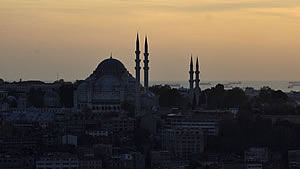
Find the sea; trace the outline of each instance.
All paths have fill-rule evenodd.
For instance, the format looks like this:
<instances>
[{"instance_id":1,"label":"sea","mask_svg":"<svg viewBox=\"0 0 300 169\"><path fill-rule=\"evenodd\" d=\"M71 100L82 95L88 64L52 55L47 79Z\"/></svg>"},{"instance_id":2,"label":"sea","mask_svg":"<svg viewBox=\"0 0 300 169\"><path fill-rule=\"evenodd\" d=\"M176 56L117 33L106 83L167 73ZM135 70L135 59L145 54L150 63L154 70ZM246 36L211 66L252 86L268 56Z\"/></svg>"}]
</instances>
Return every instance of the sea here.
<instances>
[{"instance_id":1,"label":"sea","mask_svg":"<svg viewBox=\"0 0 300 169\"><path fill-rule=\"evenodd\" d=\"M286 92L300 92L300 81L201 81L200 84L201 89L204 90L209 88L214 87L218 84L223 84L225 88L226 89L230 89L236 87L238 87L244 89L248 87L250 87L258 90L262 88L263 87L269 87L275 90L280 90ZM181 88L181 87L185 88L189 88L189 82L187 81L150 81L149 84L152 85L169 85L173 88Z\"/></svg>"}]
</instances>

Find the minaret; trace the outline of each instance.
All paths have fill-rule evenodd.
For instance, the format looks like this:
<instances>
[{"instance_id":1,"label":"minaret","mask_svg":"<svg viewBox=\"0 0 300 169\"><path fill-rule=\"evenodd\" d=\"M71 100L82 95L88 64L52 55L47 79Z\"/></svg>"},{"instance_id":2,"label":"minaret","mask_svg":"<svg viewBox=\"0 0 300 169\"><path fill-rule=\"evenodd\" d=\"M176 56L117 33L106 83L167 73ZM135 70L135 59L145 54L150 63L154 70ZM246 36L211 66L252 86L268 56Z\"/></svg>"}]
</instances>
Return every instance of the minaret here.
<instances>
[{"instance_id":1,"label":"minaret","mask_svg":"<svg viewBox=\"0 0 300 169\"><path fill-rule=\"evenodd\" d=\"M140 56L139 41L139 37L137 33L136 46L136 52L135 50L136 58L135 60L136 64L136 68L135 66L136 74L136 104L135 109L136 115L140 114L140 110L141 106L140 101L140 68L141 70L140 65Z\"/></svg>"},{"instance_id":2,"label":"minaret","mask_svg":"<svg viewBox=\"0 0 300 169\"><path fill-rule=\"evenodd\" d=\"M196 66L195 77L196 75L195 84L195 89L196 101L196 105L199 106L200 104L200 93L201 91L200 86L200 82L199 73L200 75L199 66L198 58L197 56Z\"/></svg>"},{"instance_id":3,"label":"minaret","mask_svg":"<svg viewBox=\"0 0 300 169\"><path fill-rule=\"evenodd\" d=\"M193 90L194 86L194 81L193 77L194 73L193 68L193 63L192 56L191 54L190 68L189 74L190 76L190 81L189 79L190 86L190 90Z\"/></svg>"},{"instance_id":4,"label":"minaret","mask_svg":"<svg viewBox=\"0 0 300 169\"><path fill-rule=\"evenodd\" d=\"M190 69L189 73L190 77L189 81L190 87L189 93L190 99L190 103L193 104L194 94L194 81L193 77L194 73L193 68L193 63L192 56L191 54Z\"/></svg>"},{"instance_id":5,"label":"minaret","mask_svg":"<svg viewBox=\"0 0 300 169\"><path fill-rule=\"evenodd\" d=\"M144 86L146 93L148 90L149 74L149 68L148 64L149 62L148 57L149 55L148 50L148 46L147 37L146 35L145 42L145 47L144 51L145 49L144 56Z\"/></svg>"},{"instance_id":6,"label":"minaret","mask_svg":"<svg viewBox=\"0 0 300 169\"><path fill-rule=\"evenodd\" d=\"M199 69L198 56L196 62L196 66L195 77L196 75L195 84L195 88L200 88L200 80L199 76L200 72Z\"/></svg>"}]
</instances>

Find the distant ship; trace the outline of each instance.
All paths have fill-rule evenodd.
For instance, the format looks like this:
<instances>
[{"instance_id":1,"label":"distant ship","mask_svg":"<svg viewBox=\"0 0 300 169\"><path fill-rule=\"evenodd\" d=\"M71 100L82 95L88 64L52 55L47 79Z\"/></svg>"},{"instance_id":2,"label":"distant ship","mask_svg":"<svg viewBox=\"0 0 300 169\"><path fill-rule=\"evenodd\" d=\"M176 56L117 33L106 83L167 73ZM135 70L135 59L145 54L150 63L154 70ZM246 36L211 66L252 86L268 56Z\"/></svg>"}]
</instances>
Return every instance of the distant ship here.
<instances>
[{"instance_id":1,"label":"distant ship","mask_svg":"<svg viewBox=\"0 0 300 169\"><path fill-rule=\"evenodd\" d=\"M228 83L227 84L223 84L225 89L232 89L233 88L232 84Z\"/></svg>"},{"instance_id":2,"label":"distant ship","mask_svg":"<svg viewBox=\"0 0 300 169\"><path fill-rule=\"evenodd\" d=\"M181 87L180 84L166 84L168 85L172 88L180 88Z\"/></svg>"},{"instance_id":3,"label":"distant ship","mask_svg":"<svg viewBox=\"0 0 300 169\"><path fill-rule=\"evenodd\" d=\"M240 81L236 81L238 82L230 82L227 84L232 85L239 85L243 83Z\"/></svg>"},{"instance_id":4,"label":"distant ship","mask_svg":"<svg viewBox=\"0 0 300 169\"><path fill-rule=\"evenodd\" d=\"M300 86L300 82L292 82L294 83L290 83L290 85L288 87L289 89L295 87L299 87Z\"/></svg>"},{"instance_id":5,"label":"distant ship","mask_svg":"<svg viewBox=\"0 0 300 169\"><path fill-rule=\"evenodd\" d=\"M209 82L203 82L201 83L200 84L200 85L207 86L213 85Z\"/></svg>"},{"instance_id":6,"label":"distant ship","mask_svg":"<svg viewBox=\"0 0 300 169\"><path fill-rule=\"evenodd\" d=\"M225 89L230 89L234 88L234 85L240 85L243 83L240 81L236 81L238 82L230 82L223 84Z\"/></svg>"},{"instance_id":7,"label":"distant ship","mask_svg":"<svg viewBox=\"0 0 300 169\"><path fill-rule=\"evenodd\" d=\"M300 81L291 81L287 83L294 85L295 84L300 85Z\"/></svg>"}]
</instances>

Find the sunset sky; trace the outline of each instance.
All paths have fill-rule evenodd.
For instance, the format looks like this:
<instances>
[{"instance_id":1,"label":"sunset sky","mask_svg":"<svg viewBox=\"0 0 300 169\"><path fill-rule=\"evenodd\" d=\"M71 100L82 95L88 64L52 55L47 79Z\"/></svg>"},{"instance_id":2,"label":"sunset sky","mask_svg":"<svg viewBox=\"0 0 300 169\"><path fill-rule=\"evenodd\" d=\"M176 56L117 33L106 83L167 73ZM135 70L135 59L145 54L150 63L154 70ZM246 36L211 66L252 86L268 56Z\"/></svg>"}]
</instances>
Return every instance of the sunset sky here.
<instances>
[{"instance_id":1,"label":"sunset sky","mask_svg":"<svg viewBox=\"0 0 300 169\"><path fill-rule=\"evenodd\" d=\"M201 79L206 81L213 80L300 80L300 0L0 0L0 78L7 80L29 80L33 79L50 80L55 80L58 72L59 77L67 80L84 79L93 71L102 60L108 58L112 51L113 57L122 61L131 74L135 75L134 68L136 32L140 34L142 44L144 36L148 34L150 58L150 80L185 80L189 78L188 74L190 55L199 56L201 71Z\"/></svg>"}]
</instances>

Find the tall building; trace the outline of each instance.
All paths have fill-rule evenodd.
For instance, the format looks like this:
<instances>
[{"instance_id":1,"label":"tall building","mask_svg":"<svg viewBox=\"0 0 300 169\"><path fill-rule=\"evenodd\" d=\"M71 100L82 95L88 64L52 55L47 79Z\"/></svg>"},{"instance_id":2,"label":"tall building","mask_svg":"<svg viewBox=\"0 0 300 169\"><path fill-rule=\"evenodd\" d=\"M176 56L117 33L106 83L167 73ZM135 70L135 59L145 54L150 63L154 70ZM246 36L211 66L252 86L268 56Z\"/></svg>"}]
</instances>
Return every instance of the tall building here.
<instances>
[{"instance_id":1,"label":"tall building","mask_svg":"<svg viewBox=\"0 0 300 169\"><path fill-rule=\"evenodd\" d=\"M197 127L193 128L191 127L184 127L170 126L172 127L164 128L162 131L162 146L163 150L166 150L172 153L173 157L179 158L182 159L188 159L194 154L198 154L204 152L205 141L205 137L204 133L202 129Z\"/></svg>"},{"instance_id":2,"label":"tall building","mask_svg":"<svg viewBox=\"0 0 300 169\"><path fill-rule=\"evenodd\" d=\"M79 167L78 157L76 155L68 153L49 153L42 156L37 160L36 161L36 169L40 169L57 168L76 169L80 168Z\"/></svg>"},{"instance_id":3,"label":"tall building","mask_svg":"<svg viewBox=\"0 0 300 169\"><path fill-rule=\"evenodd\" d=\"M269 159L269 153L268 148L264 147L250 147L249 149L244 152L244 156L245 162L249 162L252 163L250 162L266 163Z\"/></svg>"},{"instance_id":4,"label":"tall building","mask_svg":"<svg viewBox=\"0 0 300 169\"><path fill-rule=\"evenodd\" d=\"M222 115L217 113L213 111L202 111L204 112L194 113L190 115L173 114L169 114L165 119L163 125L165 128L172 127L176 127L193 128L197 128L201 129L209 136L218 136L219 134L219 123L222 117Z\"/></svg>"},{"instance_id":5,"label":"tall building","mask_svg":"<svg viewBox=\"0 0 300 169\"><path fill-rule=\"evenodd\" d=\"M300 167L300 150L296 150L298 149L294 150L289 150L288 153L288 163L289 169L299 169Z\"/></svg>"},{"instance_id":6,"label":"tall building","mask_svg":"<svg viewBox=\"0 0 300 169\"><path fill-rule=\"evenodd\" d=\"M244 158L246 166L247 169L263 169L264 164L268 162L269 160L269 153L268 148L264 147L250 147L249 149L244 152Z\"/></svg>"},{"instance_id":7,"label":"tall building","mask_svg":"<svg viewBox=\"0 0 300 169\"><path fill-rule=\"evenodd\" d=\"M102 162L101 160L94 157L83 157L79 159L78 160L79 165L78 169L102 169Z\"/></svg>"}]
</instances>

